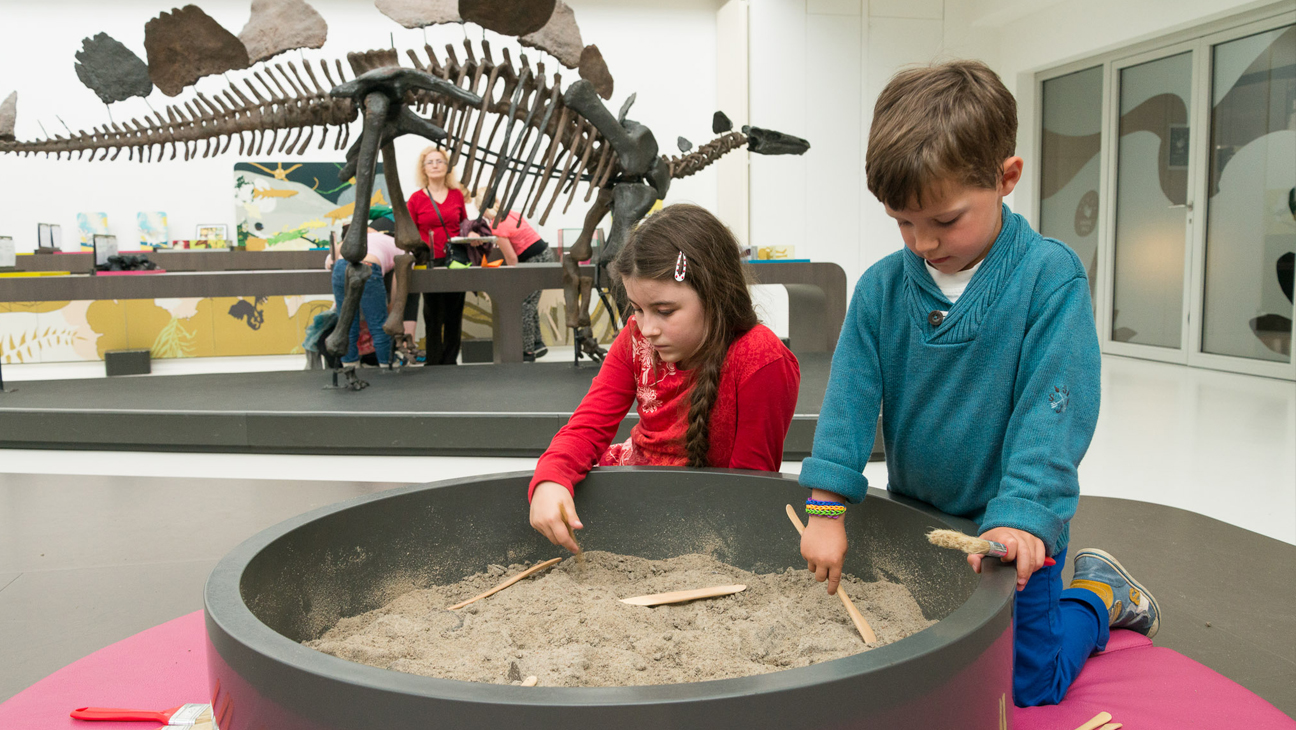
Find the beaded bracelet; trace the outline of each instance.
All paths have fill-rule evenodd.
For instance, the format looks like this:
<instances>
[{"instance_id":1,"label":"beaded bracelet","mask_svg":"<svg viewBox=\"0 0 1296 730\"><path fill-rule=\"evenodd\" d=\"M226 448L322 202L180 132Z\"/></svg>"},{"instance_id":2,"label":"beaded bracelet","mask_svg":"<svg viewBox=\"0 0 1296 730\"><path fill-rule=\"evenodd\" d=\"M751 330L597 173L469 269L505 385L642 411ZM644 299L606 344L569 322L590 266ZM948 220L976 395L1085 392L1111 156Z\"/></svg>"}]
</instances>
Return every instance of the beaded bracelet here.
<instances>
[{"instance_id":1,"label":"beaded bracelet","mask_svg":"<svg viewBox=\"0 0 1296 730\"><path fill-rule=\"evenodd\" d=\"M837 519L844 515L846 511L846 507L844 503L807 499L805 510L807 515L827 517L831 519Z\"/></svg>"}]
</instances>

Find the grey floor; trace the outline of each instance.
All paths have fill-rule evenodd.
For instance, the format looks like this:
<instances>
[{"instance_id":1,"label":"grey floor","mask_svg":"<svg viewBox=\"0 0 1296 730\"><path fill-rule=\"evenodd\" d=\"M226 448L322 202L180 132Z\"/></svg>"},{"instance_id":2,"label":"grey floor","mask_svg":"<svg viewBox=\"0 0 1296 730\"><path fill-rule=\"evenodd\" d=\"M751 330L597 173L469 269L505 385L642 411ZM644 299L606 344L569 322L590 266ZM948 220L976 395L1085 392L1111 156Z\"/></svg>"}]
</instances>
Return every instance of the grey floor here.
<instances>
[{"instance_id":1,"label":"grey floor","mask_svg":"<svg viewBox=\"0 0 1296 730\"><path fill-rule=\"evenodd\" d=\"M208 572L231 547L264 528L315 507L393 487L397 483L0 474L0 658L0 702L68 663L116 641L201 607L201 589ZM1115 554L1157 595L1165 618L1155 644L1175 649L1246 686L1287 713L1296 717L1296 546L1176 508L1105 497L1083 497L1072 527L1072 549L1097 545Z\"/></svg>"}]
</instances>

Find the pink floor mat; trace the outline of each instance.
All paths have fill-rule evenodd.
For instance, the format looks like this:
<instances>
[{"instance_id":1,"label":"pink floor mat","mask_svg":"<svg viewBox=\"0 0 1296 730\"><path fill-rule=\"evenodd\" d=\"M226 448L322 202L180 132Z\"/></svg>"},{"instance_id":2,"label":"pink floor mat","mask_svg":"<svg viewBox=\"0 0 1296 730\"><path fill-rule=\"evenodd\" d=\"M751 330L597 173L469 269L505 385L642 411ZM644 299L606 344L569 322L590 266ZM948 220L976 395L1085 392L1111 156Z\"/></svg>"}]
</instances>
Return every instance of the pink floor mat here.
<instances>
[{"instance_id":1,"label":"pink floor mat","mask_svg":"<svg viewBox=\"0 0 1296 730\"><path fill-rule=\"evenodd\" d=\"M203 611L197 611L142 632L97 651L51 674L0 705L0 729L61 730L68 727L83 730L154 730L158 723L136 722L85 722L71 719L68 714L77 707L94 706L152 710L163 710L189 702L210 703L210 693L206 690L207 674Z\"/></svg>"},{"instance_id":2,"label":"pink floor mat","mask_svg":"<svg viewBox=\"0 0 1296 730\"><path fill-rule=\"evenodd\" d=\"M1296 721L1239 685L1208 668L1172 650L1153 647L1148 639L1130 631L1114 631L1106 652L1091 658L1061 705L1013 710L1012 727L1018 730L1072 730L1105 710L1127 730L1225 730L1231 728L1251 730L1296 730ZM159 710L187 703L208 701L203 613L199 610L117 642L55 672L0 705L0 728L23 728L95 730L152 730L150 723L102 722L90 724L70 719L69 711L86 705Z\"/></svg>"}]
</instances>

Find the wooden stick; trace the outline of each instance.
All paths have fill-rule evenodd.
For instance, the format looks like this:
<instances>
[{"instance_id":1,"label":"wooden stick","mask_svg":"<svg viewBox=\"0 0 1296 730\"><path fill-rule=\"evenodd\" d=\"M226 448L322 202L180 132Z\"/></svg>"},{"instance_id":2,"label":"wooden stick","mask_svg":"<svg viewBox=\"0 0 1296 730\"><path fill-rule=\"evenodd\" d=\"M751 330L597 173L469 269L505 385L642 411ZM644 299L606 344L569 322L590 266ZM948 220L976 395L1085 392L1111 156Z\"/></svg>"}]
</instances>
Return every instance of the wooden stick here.
<instances>
[{"instance_id":1,"label":"wooden stick","mask_svg":"<svg viewBox=\"0 0 1296 730\"><path fill-rule=\"evenodd\" d=\"M538 564L506 580L498 585L479 595L450 607L448 610L457 610L477 601L490 596L537 572L544 570L560 562L563 558L559 557Z\"/></svg>"},{"instance_id":2,"label":"wooden stick","mask_svg":"<svg viewBox=\"0 0 1296 730\"><path fill-rule=\"evenodd\" d=\"M578 560L578 562L583 563L584 559L583 553L576 539L574 530L572 529L570 521L565 509L565 505L560 504L560 515L573 541L577 547L576 553Z\"/></svg>"},{"instance_id":3,"label":"wooden stick","mask_svg":"<svg viewBox=\"0 0 1296 730\"><path fill-rule=\"evenodd\" d=\"M1101 712L1090 720L1075 729L1078 730L1096 730L1096 729L1112 720L1112 715L1107 712Z\"/></svg>"},{"instance_id":4,"label":"wooden stick","mask_svg":"<svg viewBox=\"0 0 1296 730\"><path fill-rule=\"evenodd\" d=\"M872 644L877 643L877 638L870 626L851 601L839 584L837 593L855 626L866 644ZM788 504L786 508L786 513L796 528L799 534L803 534L804 528L792 505Z\"/></svg>"},{"instance_id":5,"label":"wooden stick","mask_svg":"<svg viewBox=\"0 0 1296 730\"><path fill-rule=\"evenodd\" d=\"M745 585L737 584L735 585L727 585L646 595L622 599L620 601L629 605L648 606L653 606L690 601L694 600L735 594L746 589Z\"/></svg>"},{"instance_id":6,"label":"wooden stick","mask_svg":"<svg viewBox=\"0 0 1296 730\"><path fill-rule=\"evenodd\" d=\"M1098 730L1119 730L1123 727L1122 723L1113 723L1115 722L1102 725Z\"/></svg>"}]
</instances>

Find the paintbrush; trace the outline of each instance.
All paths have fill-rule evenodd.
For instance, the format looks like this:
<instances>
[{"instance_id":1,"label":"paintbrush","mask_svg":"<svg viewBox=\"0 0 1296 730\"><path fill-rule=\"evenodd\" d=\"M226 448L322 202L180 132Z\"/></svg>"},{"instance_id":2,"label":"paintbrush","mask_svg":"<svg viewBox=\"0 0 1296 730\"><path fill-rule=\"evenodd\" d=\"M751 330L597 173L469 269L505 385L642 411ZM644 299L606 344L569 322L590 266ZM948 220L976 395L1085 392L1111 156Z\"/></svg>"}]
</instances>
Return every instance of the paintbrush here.
<instances>
[{"instance_id":1,"label":"paintbrush","mask_svg":"<svg viewBox=\"0 0 1296 730\"><path fill-rule=\"evenodd\" d=\"M193 729L202 726L211 727L212 709L210 704L191 703L160 711L136 710L131 709L96 707L81 707L69 713L73 719L93 721L144 721L165 723L164 727Z\"/></svg>"},{"instance_id":2,"label":"paintbrush","mask_svg":"<svg viewBox=\"0 0 1296 730\"><path fill-rule=\"evenodd\" d=\"M1000 543L967 535L957 531L945 529L932 529L926 534L930 543L937 546L950 549L959 550L967 554L978 554L990 557L1003 557L1007 555L1007 548ZM1051 557L1044 560L1044 567L1055 565L1055 560Z\"/></svg>"}]
</instances>

